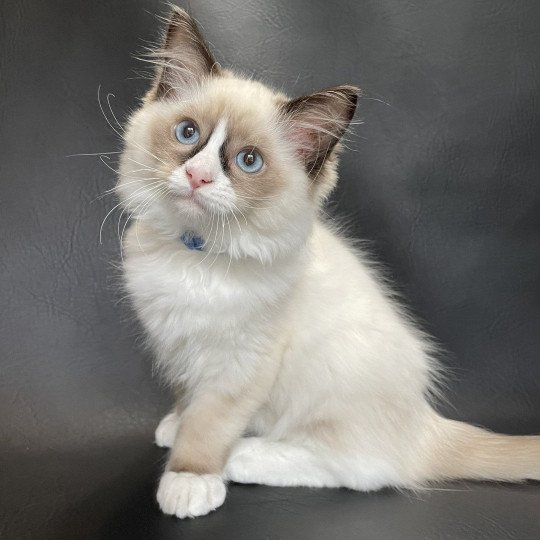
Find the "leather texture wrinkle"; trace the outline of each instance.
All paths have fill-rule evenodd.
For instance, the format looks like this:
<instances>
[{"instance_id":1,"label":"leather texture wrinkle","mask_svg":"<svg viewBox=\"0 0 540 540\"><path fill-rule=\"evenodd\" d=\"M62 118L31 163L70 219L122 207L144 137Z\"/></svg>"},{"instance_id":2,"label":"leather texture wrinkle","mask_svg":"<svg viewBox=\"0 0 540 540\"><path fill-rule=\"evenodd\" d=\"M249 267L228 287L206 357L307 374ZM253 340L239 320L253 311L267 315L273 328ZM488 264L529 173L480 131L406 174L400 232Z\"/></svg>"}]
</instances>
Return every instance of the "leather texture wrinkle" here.
<instances>
[{"instance_id":1,"label":"leather texture wrinkle","mask_svg":"<svg viewBox=\"0 0 540 540\"><path fill-rule=\"evenodd\" d=\"M356 493L345 490L284 489L233 485L222 509L204 518L181 521L162 516L153 498L165 454L153 446L153 430L171 402L167 392L152 375L151 360L140 343L139 329L119 287L119 236L124 222L116 209L99 228L117 201L103 192L113 187L116 175L95 156L67 157L74 154L118 151L122 145L99 111L98 87L105 112L114 125L106 97L120 123L148 89L148 68L134 58L148 42L157 42L161 28L154 14L167 12L162 1L88 2L81 0L2 0L0 10L0 538L122 538L317 539L322 538L531 539L540 537L539 484L455 484L419 493ZM537 0L370 1L276 0L197 0L188 7L201 25L219 62L295 96L344 83L362 88L356 120L363 121L348 135L340 169L340 185L329 204L329 212L347 223L352 236L366 240L415 315L448 352L441 360L449 370L447 401L438 406L445 415L507 433L540 433L540 219L540 124L539 120L540 4ZM116 153L103 160L116 169Z\"/></svg>"}]
</instances>

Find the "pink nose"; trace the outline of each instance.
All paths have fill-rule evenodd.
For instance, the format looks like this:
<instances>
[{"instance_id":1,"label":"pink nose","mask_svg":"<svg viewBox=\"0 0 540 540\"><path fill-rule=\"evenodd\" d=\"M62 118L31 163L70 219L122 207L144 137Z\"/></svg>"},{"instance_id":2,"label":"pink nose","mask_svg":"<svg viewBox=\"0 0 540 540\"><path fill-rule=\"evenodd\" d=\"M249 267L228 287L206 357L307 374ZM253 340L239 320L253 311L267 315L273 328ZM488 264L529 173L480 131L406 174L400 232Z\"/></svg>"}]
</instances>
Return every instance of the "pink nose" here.
<instances>
[{"instance_id":1,"label":"pink nose","mask_svg":"<svg viewBox=\"0 0 540 540\"><path fill-rule=\"evenodd\" d=\"M198 188L204 184L212 182L210 172L202 168L191 165L186 166L186 172L188 179L190 185L192 189Z\"/></svg>"}]
</instances>

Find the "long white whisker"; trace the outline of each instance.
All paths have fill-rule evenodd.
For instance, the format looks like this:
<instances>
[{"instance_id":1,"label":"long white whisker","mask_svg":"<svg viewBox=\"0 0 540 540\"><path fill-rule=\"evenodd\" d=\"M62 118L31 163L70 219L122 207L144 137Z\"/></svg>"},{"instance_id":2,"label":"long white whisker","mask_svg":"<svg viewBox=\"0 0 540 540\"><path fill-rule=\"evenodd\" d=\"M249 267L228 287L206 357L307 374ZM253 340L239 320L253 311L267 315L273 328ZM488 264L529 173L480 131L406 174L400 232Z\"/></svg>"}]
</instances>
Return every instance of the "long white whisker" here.
<instances>
[{"instance_id":1,"label":"long white whisker","mask_svg":"<svg viewBox=\"0 0 540 540\"><path fill-rule=\"evenodd\" d=\"M101 224L99 232L99 243L102 244L102 233L103 227L107 219L112 212L117 208L123 204L127 205L128 202L136 196L138 192L147 188L147 186L146 185L139 188L134 192L124 201L122 201L115 205L106 215Z\"/></svg>"},{"instance_id":2,"label":"long white whisker","mask_svg":"<svg viewBox=\"0 0 540 540\"><path fill-rule=\"evenodd\" d=\"M241 214L244 219L246 226L249 225L245 216L234 203L231 202L232 205L234 209L235 210ZM239 230L240 234L241 232L241 227L237 217L235 211L233 211L232 214L237 223Z\"/></svg>"},{"instance_id":3,"label":"long white whisker","mask_svg":"<svg viewBox=\"0 0 540 540\"><path fill-rule=\"evenodd\" d=\"M108 152L104 152L88 153L83 153L73 154L65 156L66 157L73 157L90 156L94 156L112 154L120 154L123 152L121 151L112 151Z\"/></svg>"},{"instance_id":4,"label":"long white whisker","mask_svg":"<svg viewBox=\"0 0 540 540\"><path fill-rule=\"evenodd\" d=\"M115 185L114 187L104 191L94 199L90 202L92 203L98 200L102 199L106 196L110 194L115 194L118 190L118 185ZM147 178L142 179L143 180L155 180L145 185L149 186L154 184L162 180L157 177L153 177ZM121 185L126 186L134 183L141 184L141 179L136 179L129 182L124 183Z\"/></svg>"},{"instance_id":5,"label":"long white whisker","mask_svg":"<svg viewBox=\"0 0 540 540\"><path fill-rule=\"evenodd\" d=\"M148 170L156 172L161 172L160 170L147 164L141 163L138 161L130 157L126 156L124 156L124 159L127 159L132 162L143 167L146 167Z\"/></svg>"},{"instance_id":6,"label":"long white whisker","mask_svg":"<svg viewBox=\"0 0 540 540\"><path fill-rule=\"evenodd\" d=\"M216 215L214 211L212 209L211 211L211 215L210 230L207 235L207 238L210 238L212 234L214 222ZM204 247L205 245L206 247L207 242L205 239Z\"/></svg>"},{"instance_id":7,"label":"long white whisker","mask_svg":"<svg viewBox=\"0 0 540 540\"><path fill-rule=\"evenodd\" d=\"M194 266L198 266L202 264L208 257L211 254L215 244L217 238L218 228L219 219L220 215L216 213L216 214L212 213L212 228L210 232L211 235L213 229L214 215L218 218L216 221L216 231L212 245L203 259Z\"/></svg>"},{"instance_id":8,"label":"long white whisker","mask_svg":"<svg viewBox=\"0 0 540 540\"><path fill-rule=\"evenodd\" d=\"M102 163L110 170L116 174L118 176L129 178L139 178L144 179L147 177L145 177L126 175L117 170L110 165L107 160L109 159L108 156L102 155L100 155L99 158ZM148 171L153 172L161 172L157 170L147 169ZM130 172L136 172L144 170L142 169L138 169L136 170Z\"/></svg>"},{"instance_id":9,"label":"long white whisker","mask_svg":"<svg viewBox=\"0 0 540 540\"><path fill-rule=\"evenodd\" d=\"M100 92L101 90L101 84L98 87L98 102L101 112L105 119L107 123L114 132L116 134L123 140L125 139L122 134L113 126L105 112L101 100ZM139 145L132 141L131 144L159 161L166 166L166 163L158 157L153 154L145 148Z\"/></svg>"},{"instance_id":10,"label":"long white whisker","mask_svg":"<svg viewBox=\"0 0 540 540\"><path fill-rule=\"evenodd\" d=\"M157 186L158 189L148 198L136 207L129 215L124 224L121 235L119 241L120 241L121 257L123 262L123 239L126 228L133 215L137 212L141 205L148 201L142 209L140 213L142 215L151 203L158 197L162 194L166 192L167 187L161 186ZM138 219L139 215L134 218ZM163 187L160 191L159 187Z\"/></svg>"},{"instance_id":11,"label":"long white whisker","mask_svg":"<svg viewBox=\"0 0 540 540\"><path fill-rule=\"evenodd\" d=\"M229 219L227 216L227 223L229 230L230 241L229 252L229 261L225 275L225 277L227 277L231 266L232 260L232 233Z\"/></svg>"},{"instance_id":12,"label":"long white whisker","mask_svg":"<svg viewBox=\"0 0 540 540\"><path fill-rule=\"evenodd\" d=\"M114 120L122 132L125 133L125 130L116 117L112 109L110 101L111 95L114 99L116 97L113 93L108 93L106 97L107 105L108 103L109 110Z\"/></svg>"},{"instance_id":13,"label":"long white whisker","mask_svg":"<svg viewBox=\"0 0 540 540\"><path fill-rule=\"evenodd\" d=\"M216 253L209 267L210 268L214 265L223 248L224 228L224 222L225 218L223 214L219 214L221 227L222 231L220 242L220 247L219 249ZM217 230L216 232L216 240L217 238Z\"/></svg>"},{"instance_id":14,"label":"long white whisker","mask_svg":"<svg viewBox=\"0 0 540 540\"><path fill-rule=\"evenodd\" d=\"M153 196L154 192L160 188L163 188L163 186L156 182L158 184L148 189L149 196L145 198L142 202L137 205L136 208L128 215L130 216L143 204L150 198ZM120 241L121 240L120 227L121 219L127 209L127 206L124 206L118 218L117 225L117 235ZM129 219L129 217L127 217L126 224Z\"/></svg>"}]
</instances>

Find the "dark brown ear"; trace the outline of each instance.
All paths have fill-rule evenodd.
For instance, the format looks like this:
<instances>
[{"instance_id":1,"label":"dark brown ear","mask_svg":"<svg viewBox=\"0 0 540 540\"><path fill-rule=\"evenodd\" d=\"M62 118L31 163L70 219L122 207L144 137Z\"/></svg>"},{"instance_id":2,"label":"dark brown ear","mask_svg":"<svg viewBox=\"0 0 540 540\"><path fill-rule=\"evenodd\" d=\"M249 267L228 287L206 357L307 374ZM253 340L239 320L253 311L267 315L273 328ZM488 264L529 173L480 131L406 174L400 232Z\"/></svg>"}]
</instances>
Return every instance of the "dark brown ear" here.
<instances>
[{"instance_id":1,"label":"dark brown ear","mask_svg":"<svg viewBox=\"0 0 540 540\"><path fill-rule=\"evenodd\" d=\"M163 47L150 55L153 60L158 66L154 91L154 98L163 98L181 91L185 87L193 84L205 77L219 74L220 70L219 64L215 60L196 23L183 9L174 6L166 32Z\"/></svg>"},{"instance_id":2,"label":"dark brown ear","mask_svg":"<svg viewBox=\"0 0 540 540\"><path fill-rule=\"evenodd\" d=\"M304 160L307 172L311 176L316 176L323 166L327 158L331 155L332 151L347 129L353 117L356 108L358 96L358 88L351 86L337 86L312 94L293 99L284 104L283 109L287 119L289 134L300 158Z\"/></svg>"}]
</instances>

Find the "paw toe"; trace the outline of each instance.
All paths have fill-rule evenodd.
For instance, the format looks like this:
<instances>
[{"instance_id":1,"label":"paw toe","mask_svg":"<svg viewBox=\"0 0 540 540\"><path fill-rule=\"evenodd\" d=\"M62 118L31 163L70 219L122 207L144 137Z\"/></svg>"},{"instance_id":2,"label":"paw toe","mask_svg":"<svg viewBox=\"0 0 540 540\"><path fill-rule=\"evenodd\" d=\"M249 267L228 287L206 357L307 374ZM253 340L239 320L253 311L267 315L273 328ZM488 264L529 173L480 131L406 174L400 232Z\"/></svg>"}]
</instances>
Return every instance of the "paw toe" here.
<instances>
[{"instance_id":1,"label":"paw toe","mask_svg":"<svg viewBox=\"0 0 540 540\"><path fill-rule=\"evenodd\" d=\"M218 475L197 475L189 473L177 473L169 471L162 476L157 494L157 500L164 514L175 515L180 518L202 516L214 510L223 504L226 493L224 482Z\"/></svg>"},{"instance_id":2,"label":"paw toe","mask_svg":"<svg viewBox=\"0 0 540 540\"><path fill-rule=\"evenodd\" d=\"M171 448L174 442L179 424L179 416L175 413L170 413L161 420L155 432L155 442L157 446L165 448Z\"/></svg>"}]
</instances>

